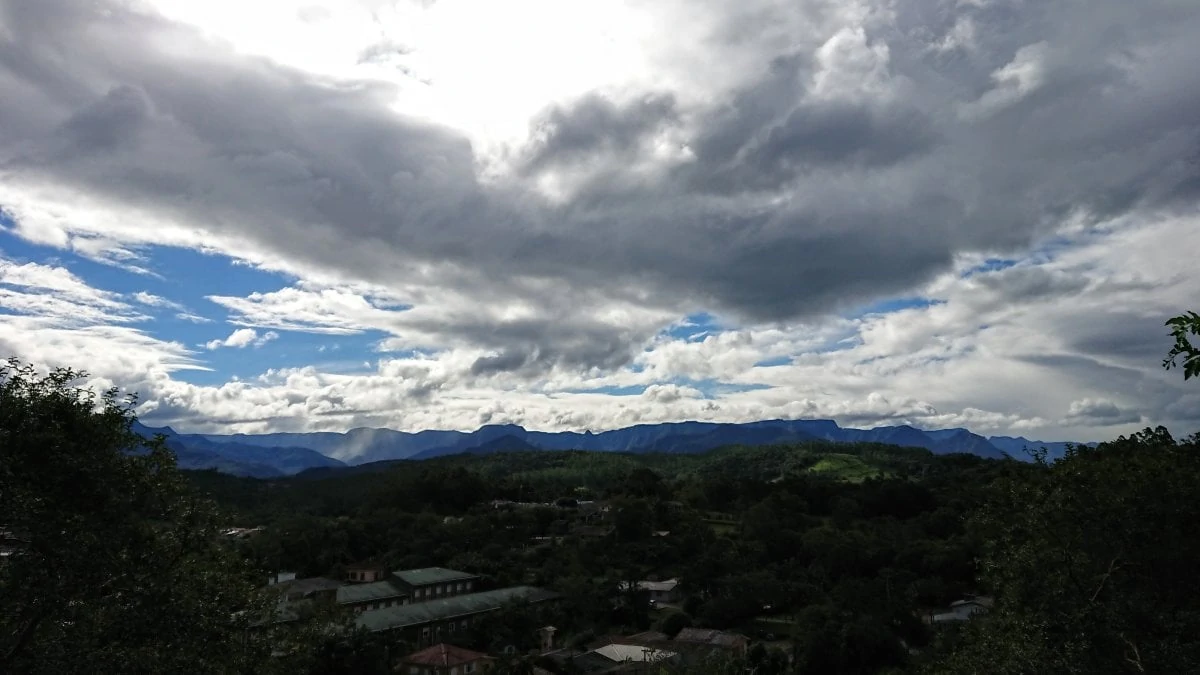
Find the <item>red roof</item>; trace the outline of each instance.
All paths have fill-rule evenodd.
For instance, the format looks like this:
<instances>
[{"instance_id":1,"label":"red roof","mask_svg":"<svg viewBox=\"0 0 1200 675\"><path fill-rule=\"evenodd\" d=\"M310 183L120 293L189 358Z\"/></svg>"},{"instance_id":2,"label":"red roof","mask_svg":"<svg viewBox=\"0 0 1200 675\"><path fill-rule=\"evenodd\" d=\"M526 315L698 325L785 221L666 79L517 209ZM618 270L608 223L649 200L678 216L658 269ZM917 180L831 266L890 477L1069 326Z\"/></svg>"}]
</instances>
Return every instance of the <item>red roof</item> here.
<instances>
[{"instance_id":1,"label":"red roof","mask_svg":"<svg viewBox=\"0 0 1200 675\"><path fill-rule=\"evenodd\" d=\"M406 663L418 665L445 666L455 666L473 662L481 659L488 658L487 654L476 652L445 643L441 643L412 654L404 659Z\"/></svg>"}]
</instances>

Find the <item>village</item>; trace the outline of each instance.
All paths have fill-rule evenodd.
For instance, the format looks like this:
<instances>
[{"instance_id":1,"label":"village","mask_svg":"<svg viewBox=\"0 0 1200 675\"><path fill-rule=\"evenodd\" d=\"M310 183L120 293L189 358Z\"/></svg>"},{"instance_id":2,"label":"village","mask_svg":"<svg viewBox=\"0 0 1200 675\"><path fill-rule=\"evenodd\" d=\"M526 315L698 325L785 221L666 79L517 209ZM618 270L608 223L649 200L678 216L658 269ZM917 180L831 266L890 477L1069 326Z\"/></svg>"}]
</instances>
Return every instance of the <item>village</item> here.
<instances>
[{"instance_id":1,"label":"village","mask_svg":"<svg viewBox=\"0 0 1200 675\"><path fill-rule=\"evenodd\" d=\"M529 634L519 641L535 646L526 649L506 643L489 652L469 648L479 630L488 630L487 616L507 611L531 611L542 617L572 611L567 597L553 589L532 585L499 586L488 575L440 567L391 570L377 561L342 566L340 578L317 577L297 578L295 573L274 573L266 584L278 599L272 625L283 626L315 616L342 617L355 629L382 637L387 645L411 650L389 656L394 668L411 675L464 675L491 669L499 659L524 658L536 673L650 673L669 667L686 669L707 663L744 661L754 647L761 658L775 658L782 664L792 663L792 627L786 617L764 618L760 625L776 625L772 632L757 630L753 634L692 625L683 609L690 593L682 579L657 577L618 582L609 589L612 606L637 605L648 614L652 628L624 634L570 636L551 624L530 625ZM605 502L519 502L496 499L488 506L496 512L547 509L570 514L568 519L552 521L554 533L539 533L529 537L527 552L557 548L577 541L613 542L613 508ZM985 596L967 596L944 607L919 611L919 621L934 630L989 612L993 599ZM224 535L242 541L260 534L264 528L228 528ZM669 540L670 530L649 530L649 538ZM462 519L447 516L442 524L452 527ZM762 611L768 615L773 606L764 604Z\"/></svg>"}]
</instances>

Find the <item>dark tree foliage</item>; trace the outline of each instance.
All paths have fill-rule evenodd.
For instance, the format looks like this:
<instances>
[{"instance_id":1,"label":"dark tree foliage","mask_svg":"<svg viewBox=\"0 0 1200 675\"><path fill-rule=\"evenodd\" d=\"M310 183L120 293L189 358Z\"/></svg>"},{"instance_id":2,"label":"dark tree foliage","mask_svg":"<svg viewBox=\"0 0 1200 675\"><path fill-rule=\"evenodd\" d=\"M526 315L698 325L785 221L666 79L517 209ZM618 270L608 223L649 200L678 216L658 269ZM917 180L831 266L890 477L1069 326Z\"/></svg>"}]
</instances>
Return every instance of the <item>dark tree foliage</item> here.
<instances>
[{"instance_id":1,"label":"dark tree foliage","mask_svg":"<svg viewBox=\"0 0 1200 675\"><path fill-rule=\"evenodd\" d=\"M236 673L261 671L259 654L247 639L239 612L253 608L253 583L244 563L216 542L217 516L210 503L193 495L175 469L173 455L159 442L145 442L131 432L131 401L120 401L115 390L98 397L73 385L83 374L61 369L41 377L35 369L12 360L0 369L0 529L10 554L0 559L0 672L25 673L134 672Z\"/></svg>"},{"instance_id":2,"label":"dark tree foliage","mask_svg":"<svg viewBox=\"0 0 1200 675\"><path fill-rule=\"evenodd\" d=\"M1200 450L1196 437L1179 444L1161 426L1093 448L1078 447L1061 460L1019 480L1006 480L994 500L981 510L973 523L989 540L982 577L998 594L997 608L985 621L971 621L953 652L930 669L947 673L1171 673L1200 672L1200 587L1195 579L1200 560Z\"/></svg>"}]
</instances>

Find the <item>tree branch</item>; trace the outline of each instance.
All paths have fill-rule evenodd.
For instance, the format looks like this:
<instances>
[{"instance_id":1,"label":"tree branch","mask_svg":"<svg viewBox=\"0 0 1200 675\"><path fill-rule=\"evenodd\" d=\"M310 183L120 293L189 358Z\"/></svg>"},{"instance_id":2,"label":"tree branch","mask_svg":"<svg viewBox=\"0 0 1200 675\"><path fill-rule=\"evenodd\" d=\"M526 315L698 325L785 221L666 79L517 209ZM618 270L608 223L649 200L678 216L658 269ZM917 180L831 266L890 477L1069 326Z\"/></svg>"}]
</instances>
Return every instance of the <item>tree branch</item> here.
<instances>
[{"instance_id":1,"label":"tree branch","mask_svg":"<svg viewBox=\"0 0 1200 675\"><path fill-rule=\"evenodd\" d=\"M1102 591L1106 583L1113 574L1119 555L1111 560L1108 569L1103 575L1098 586L1089 599L1089 603L1094 603L1099 595Z\"/></svg>"},{"instance_id":2,"label":"tree branch","mask_svg":"<svg viewBox=\"0 0 1200 675\"><path fill-rule=\"evenodd\" d=\"M28 642L32 637L37 627L45 614L37 613L29 621L17 636L16 642L0 662L0 664L4 664L11 663L14 658L23 650Z\"/></svg>"}]
</instances>

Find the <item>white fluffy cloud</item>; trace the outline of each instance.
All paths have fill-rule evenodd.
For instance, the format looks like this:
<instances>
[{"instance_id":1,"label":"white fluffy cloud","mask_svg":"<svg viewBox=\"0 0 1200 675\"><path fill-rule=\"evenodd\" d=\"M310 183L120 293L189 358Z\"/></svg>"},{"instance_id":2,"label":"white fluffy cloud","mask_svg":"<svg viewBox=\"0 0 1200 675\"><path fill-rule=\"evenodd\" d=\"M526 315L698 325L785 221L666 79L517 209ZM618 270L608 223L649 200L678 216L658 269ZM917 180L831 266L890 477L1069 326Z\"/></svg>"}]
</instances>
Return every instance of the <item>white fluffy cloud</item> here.
<instances>
[{"instance_id":1,"label":"white fluffy cloud","mask_svg":"<svg viewBox=\"0 0 1200 675\"><path fill-rule=\"evenodd\" d=\"M93 287L57 263L0 261L0 348L48 363L92 362L98 378L142 391L145 412L160 421L213 430L323 429L367 425L461 428L502 420L540 428L602 428L662 420L829 416L851 424L909 423L1088 440L1149 423L1200 425L1194 396L1156 366L1164 348L1162 320L1194 303L1196 223L1199 79L1194 68L1200 14L1165 0L900 4L876 0L800 3L667 1L581 8L571 3L315 3L300 13L286 3L0 2L0 114L0 200L10 236L136 273L149 272L156 247L180 247L228 256L287 278L278 288L201 293L229 314L230 334L190 349L146 315L158 310L189 322L207 322L199 299L185 307L149 289L128 295ZM218 364L223 348L257 347L287 332L373 338L375 351L311 365L267 368L262 378L196 386L181 370ZM718 318L706 334L685 336L680 322L704 311ZM857 308L898 297L914 301L860 316Z\"/></svg>"},{"instance_id":2,"label":"white fluffy cloud","mask_svg":"<svg viewBox=\"0 0 1200 675\"><path fill-rule=\"evenodd\" d=\"M223 339L215 339L205 343L205 349L214 350L224 347L233 348L260 347L269 342L278 338L279 334L274 331L268 331L260 336L256 330L248 328L236 329L227 337Z\"/></svg>"}]
</instances>

